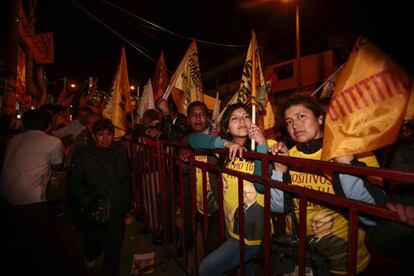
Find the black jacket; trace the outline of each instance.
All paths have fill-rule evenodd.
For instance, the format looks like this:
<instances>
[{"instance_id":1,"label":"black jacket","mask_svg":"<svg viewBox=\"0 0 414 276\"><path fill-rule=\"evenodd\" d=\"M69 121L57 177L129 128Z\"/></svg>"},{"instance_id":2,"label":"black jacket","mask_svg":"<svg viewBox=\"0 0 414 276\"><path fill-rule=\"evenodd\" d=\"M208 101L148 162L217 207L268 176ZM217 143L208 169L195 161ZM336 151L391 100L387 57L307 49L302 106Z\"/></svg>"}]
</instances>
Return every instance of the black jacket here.
<instances>
[{"instance_id":1,"label":"black jacket","mask_svg":"<svg viewBox=\"0 0 414 276\"><path fill-rule=\"evenodd\" d=\"M124 215L131 208L132 190L131 171L129 159L125 149L121 144L115 143L109 148L99 148L92 144L88 145L81 150L77 151L67 174L67 185L69 201L75 211L75 215L81 213L88 214L96 210L100 199L109 200L111 206L109 214L109 219Z\"/></svg>"},{"instance_id":2,"label":"black jacket","mask_svg":"<svg viewBox=\"0 0 414 276\"><path fill-rule=\"evenodd\" d=\"M160 138L164 140L173 141L181 141L182 138L189 133L190 129L189 125L188 124L187 117L180 113L179 113L174 124L171 118L169 115L163 116L160 122L158 127L162 132L161 136Z\"/></svg>"}]
</instances>

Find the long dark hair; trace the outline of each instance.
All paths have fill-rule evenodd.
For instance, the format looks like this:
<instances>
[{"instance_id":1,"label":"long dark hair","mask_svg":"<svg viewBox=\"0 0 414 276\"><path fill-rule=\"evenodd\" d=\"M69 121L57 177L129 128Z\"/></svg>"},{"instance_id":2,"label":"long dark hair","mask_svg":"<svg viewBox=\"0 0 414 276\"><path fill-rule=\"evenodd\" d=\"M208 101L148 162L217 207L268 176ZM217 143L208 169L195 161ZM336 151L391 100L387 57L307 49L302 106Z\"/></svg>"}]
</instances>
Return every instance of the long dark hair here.
<instances>
[{"instance_id":1,"label":"long dark hair","mask_svg":"<svg viewBox=\"0 0 414 276\"><path fill-rule=\"evenodd\" d=\"M223 139L234 142L234 139L232 134L228 131L228 127L231 115L235 109L243 108L251 117L251 111L250 107L242 103L237 103L229 106L228 106L223 115L221 119L220 126L219 136ZM245 142L243 146L249 149L251 144L251 140L247 137Z\"/></svg>"}]
</instances>

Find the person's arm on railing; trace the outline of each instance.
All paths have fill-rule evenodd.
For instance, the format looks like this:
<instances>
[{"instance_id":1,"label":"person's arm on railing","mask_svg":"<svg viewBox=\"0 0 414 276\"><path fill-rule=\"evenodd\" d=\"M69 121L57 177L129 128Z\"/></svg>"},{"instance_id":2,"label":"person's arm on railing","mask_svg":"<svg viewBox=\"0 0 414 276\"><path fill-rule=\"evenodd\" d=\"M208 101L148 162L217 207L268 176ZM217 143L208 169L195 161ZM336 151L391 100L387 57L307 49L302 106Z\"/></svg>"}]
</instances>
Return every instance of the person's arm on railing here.
<instances>
[{"instance_id":1,"label":"person's arm on railing","mask_svg":"<svg viewBox=\"0 0 414 276\"><path fill-rule=\"evenodd\" d=\"M189 138L189 143L194 149L199 150L205 150L222 149L227 148L229 151L229 158L232 162L237 156L242 158L242 153L246 150L243 146L223 139L219 137L205 134L192 133Z\"/></svg>"},{"instance_id":2,"label":"person's arm on railing","mask_svg":"<svg viewBox=\"0 0 414 276\"><path fill-rule=\"evenodd\" d=\"M254 172L253 174L257 176L262 176L262 163L261 159L255 159L254 162ZM264 145L258 145L256 148L256 152L260 153L267 154L269 148L267 144L262 144ZM261 183L254 183L255 188L257 192L263 194L264 192L264 185ZM269 165L269 177L271 174L272 170L272 166L270 163Z\"/></svg>"},{"instance_id":3,"label":"person's arm on railing","mask_svg":"<svg viewBox=\"0 0 414 276\"><path fill-rule=\"evenodd\" d=\"M390 202L386 204L386 207L390 210L396 213L398 217L401 221L406 223L411 226L414 226L414 206L398 203L392 203Z\"/></svg>"},{"instance_id":4,"label":"person's arm on railing","mask_svg":"<svg viewBox=\"0 0 414 276\"><path fill-rule=\"evenodd\" d=\"M379 188L367 180L366 177L362 177L354 175L341 173L333 173L333 186L337 194L342 196L348 198L361 201L372 204L379 205L384 205L386 202L386 197L384 192ZM352 155L348 155L335 158L334 157L334 161L338 163L367 166L366 164L358 160ZM360 217L361 220L365 225L372 226L377 224L374 220L364 217Z\"/></svg>"},{"instance_id":5,"label":"person's arm on railing","mask_svg":"<svg viewBox=\"0 0 414 276\"><path fill-rule=\"evenodd\" d=\"M281 190L276 188L271 188L270 191L271 195L270 206L272 212L282 213L287 211L291 209L292 205L291 195L285 193ZM274 170L269 170L272 179L283 182L290 183L290 178L287 172L287 167L281 163L273 162ZM270 152L274 155L278 154L279 155L289 156L288 150L286 146L281 142L273 144L270 148L266 145L262 145L257 147L257 152L264 153ZM260 176L262 171L261 160L255 160L255 167L254 174ZM259 193L263 193L264 189L263 185L259 183L255 183L255 188Z\"/></svg>"}]
</instances>

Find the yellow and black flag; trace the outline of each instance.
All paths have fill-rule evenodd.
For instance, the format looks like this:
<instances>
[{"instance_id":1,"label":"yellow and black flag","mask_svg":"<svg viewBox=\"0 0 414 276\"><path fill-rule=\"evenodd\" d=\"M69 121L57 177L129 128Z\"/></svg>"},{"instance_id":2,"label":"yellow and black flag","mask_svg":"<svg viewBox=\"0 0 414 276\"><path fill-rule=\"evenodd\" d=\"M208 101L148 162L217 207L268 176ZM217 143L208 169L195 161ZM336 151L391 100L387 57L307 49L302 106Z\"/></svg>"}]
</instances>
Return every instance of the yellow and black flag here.
<instances>
[{"instance_id":1,"label":"yellow and black flag","mask_svg":"<svg viewBox=\"0 0 414 276\"><path fill-rule=\"evenodd\" d=\"M115 138L120 138L126 134L126 114L130 113L132 109L131 105L130 90L125 52L125 48L122 48L120 61L118 67L117 72L114 78L112 87L109 93L109 97L102 113L103 117L107 118L111 120L115 127Z\"/></svg>"},{"instance_id":2,"label":"yellow and black flag","mask_svg":"<svg viewBox=\"0 0 414 276\"><path fill-rule=\"evenodd\" d=\"M247 55L243 71L241 83L239 89L229 102L228 105L233 104L238 102L246 104L251 104L257 106L258 110L258 116L257 124L261 126L265 130L275 126L275 115L271 104L268 99L266 88L266 85L261 65L260 56L255 33L252 30L252 36ZM218 120L220 120L225 109L219 114Z\"/></svg>"},{"instance_id":3,"label":"yellow and black flag","mask_svg":"<svg viewBox=\"0 0 414 276\"><path fill-rule=\"evenodd\" d=\"M175 72L171 78L171 81L163 96L166 100L171 93L180 113L186 114L187 107L191 102L196 101L200 101L204 102L202 90L202 86L201 75L198 57L198 53L196 44L195 40L193 40L186 53Z\"/></svg>"}]
</instances>

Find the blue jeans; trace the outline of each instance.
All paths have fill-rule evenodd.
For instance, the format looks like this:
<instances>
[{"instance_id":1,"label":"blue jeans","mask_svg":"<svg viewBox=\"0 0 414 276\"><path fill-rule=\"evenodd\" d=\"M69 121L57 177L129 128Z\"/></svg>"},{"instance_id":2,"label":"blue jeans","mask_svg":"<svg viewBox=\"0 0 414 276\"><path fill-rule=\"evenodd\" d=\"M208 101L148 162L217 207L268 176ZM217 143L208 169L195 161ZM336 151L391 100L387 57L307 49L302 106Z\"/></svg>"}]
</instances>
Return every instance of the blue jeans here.
<instances>
[{"instance_id":1,"label":"blue jeans","mask_svg":"<svg viewBox=\"0 0 414 276\"><path fill-rule=\"evenodd\" d=\"M229 237L221 246L204 258L200 265L199 270L199 276L213 276L225 275L225 272L240 265L240 249L239 240ZM254 275L255 270L253 258L255 257L260 250L260 245L254 246L245 245L245 275L247 276Z\"/></svg>"}]
</instances>

